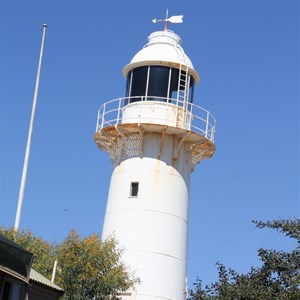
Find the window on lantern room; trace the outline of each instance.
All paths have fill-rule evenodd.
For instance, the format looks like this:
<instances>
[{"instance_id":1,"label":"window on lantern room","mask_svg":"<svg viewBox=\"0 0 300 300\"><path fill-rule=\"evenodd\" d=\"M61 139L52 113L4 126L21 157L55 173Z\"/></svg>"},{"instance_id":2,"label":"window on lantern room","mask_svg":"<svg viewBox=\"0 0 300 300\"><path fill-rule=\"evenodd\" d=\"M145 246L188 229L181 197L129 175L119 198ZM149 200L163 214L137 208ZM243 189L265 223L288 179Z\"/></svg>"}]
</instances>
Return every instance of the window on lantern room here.
<instances>
[{"instance_id":1,"label":"window on lantern room","mask_svg":"<svg viewBox=\"0 0 300 300\"><path fill-rule=\"evenodd\" d=\"M172 71L170 83L170 88L169 97L173 99L177 99L178 94L178 90L179 84L178 85L179 77L179 69L172 68ZM189 103L192 103L193 101L194 87L194 79L189 73L187 74L183 71L182 70L183 77L185 80L189 80L188 99L187 99ZM181 90L184 88L182 87L179 89Z\"/></svg>"},{"instance_id":2,"label":"window on lantern room","mask_svg":"<svg viewBox=\"0 0 300 300\"><path fill-rule=\"evenodd\" d=\"M175 99L177 98L178 84L179 70L174 68L172 68L171 73L170 87L169 94L169 98Z\"/></svg>"},{"instance_id":3,"label":"window on lantern room","mask_svg":"<svg viewBox=\"0 0 300 300\"><path fill-rule=\"evenodd\" d=\"M162 101L166 101L166 99L152 98L149 99L148 97L151 96L167 98L168 90L170 67L158 66L150 66L149 83L148 83L147 100Z\"/></svg>"},{"instance_id":4,"label":"window on lantern room","mask_svg":"<svg viewBox=\"0 0 300 300\"><path fill-rule=\"evenodd\" d=\"M182 92L185 82L181 82L181 88L179 85L179 69L165 66L153 66L148 66L138 67L130 71L127 76L126 91L126 97L132 97L129 102L144 101L142 100L151 101L170 101L169 99L175 99L170 102L178 103L176 101L178 97L178 87ZM190 103L193 103L194 85L194 78L188 73L181 71L181 80L189 80L188 99L186 100ZM124 105L128 104L127 99ZM178 104L182 106L183 102Z\"/></svg>"},{"instance_id":5,"label":"window on lantern room","mask_svg":"<svg viewBox=\"0 0 300 300\"><path fill-rule=\"evenodd\" d=\"M146 94L147 76L148 70L148 66L144 66L146 67L139 67L135 69L132 70L131 83L131 88L129 92L129 96L131 97L140 96L145 96ZM142 98L137 97L137 98L130 99L130 102L142 101Z\"/></svg>"},{"instance_id":6,"label":"window on lantern room","mask_svg":"<svg viewBox=\"0 0 300 300\"><path fill-rule=\"evenodd\" d=\"M125 97L129 97L130 95L131 84L132 78L132 71L129 71L128 76L127 74L126 87Z\"/></svg>"},{"instance_id":7,"label":"window on lantern room","mask_svg":"<svg viewBox=\"0 0 300 300\"><path fill-rule=\"evenodd\" d=\"M194 79L190 74L189 77L190 75L190 80L189 93L189 97L188 102L193 103L194 91Z\"/></svg>"}]
</instances>

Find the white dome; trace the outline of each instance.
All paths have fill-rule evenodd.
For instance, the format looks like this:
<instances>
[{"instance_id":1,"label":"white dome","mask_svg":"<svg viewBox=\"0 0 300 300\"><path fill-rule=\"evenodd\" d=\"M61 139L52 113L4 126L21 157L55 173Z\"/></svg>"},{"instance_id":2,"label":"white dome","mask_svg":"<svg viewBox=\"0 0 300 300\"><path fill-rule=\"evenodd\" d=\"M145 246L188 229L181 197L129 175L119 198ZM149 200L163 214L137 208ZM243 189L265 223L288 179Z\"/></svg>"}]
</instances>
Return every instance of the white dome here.
<instances>
[{"instance_id":1,"label":"white dome","mask_svg":"<svg viewBox=\"0 0 300 300\"><path fill-rule=\"evenodd\" d=\"M180 65L184 65L188 67L190 72L194 78L197 83L199 80L199 75L194 69L193 65L191 61L184 51L180 44L181 40L179 36L173 32L169 30L165 31L159 31L151 33L148 38L148 42L143 49L138 52L132 59L130 63L123 68L123 73L126 78L128 72L134 68L141 66L150 65L161 65L179 67Z\"/></svg>"}]
</instances>

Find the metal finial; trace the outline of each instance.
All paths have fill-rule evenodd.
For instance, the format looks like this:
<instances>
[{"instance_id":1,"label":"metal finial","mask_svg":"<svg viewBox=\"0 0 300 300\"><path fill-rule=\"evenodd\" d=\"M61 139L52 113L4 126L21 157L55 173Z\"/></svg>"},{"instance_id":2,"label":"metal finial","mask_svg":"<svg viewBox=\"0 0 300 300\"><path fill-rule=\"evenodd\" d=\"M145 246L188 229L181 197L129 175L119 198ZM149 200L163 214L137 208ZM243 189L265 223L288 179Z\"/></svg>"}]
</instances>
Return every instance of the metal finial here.
<instances>
[{"instance_id":1,"label":"metal finial","mask_svg":"<svg viewBox=\"0 0 300 300\"><path fill-rule=\"evenodd\" d=\"M166 32L167 28L167 24L170 23L182 23L183 21L183 15L171 16L169 19L168 14L168 8L166 11L166 18L164 19L158 19L156 18L152 20L153 23L162 22L164 22L165 26L164 24L164 29Z\"/></svg>"}]
</instances>

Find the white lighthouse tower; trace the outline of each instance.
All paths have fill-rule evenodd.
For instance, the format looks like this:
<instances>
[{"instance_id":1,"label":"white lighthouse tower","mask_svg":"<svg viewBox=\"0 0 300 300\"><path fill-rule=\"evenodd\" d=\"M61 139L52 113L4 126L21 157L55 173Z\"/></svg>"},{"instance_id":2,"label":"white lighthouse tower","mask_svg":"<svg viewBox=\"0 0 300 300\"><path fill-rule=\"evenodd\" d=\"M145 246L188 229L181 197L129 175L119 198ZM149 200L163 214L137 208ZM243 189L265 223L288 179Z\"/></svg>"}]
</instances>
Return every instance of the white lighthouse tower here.
<instances>
[{"instance_id":1,"label":"white lighthouse tower","mask_svg":"<svg viewBox=\"0 0 300 300\"><path fill-rule=\"evenodd\" d=\"M190 174L200 161L212 157L214 150L215 119L210 113L193 102L194 86L199 80L199 76L180 44L181 40L177 34L165 28L165 30L151 33L146 44L123 69L123 73L127 80L125 97L106 102L99 110L95 137L95 141L99 148L109 153L113 166L102 236L103 240L113 235L124 250L123 260L141 281L133 290L121 295L123 299L150 300L182 300L186 298L186 276Z\"/></svg>"}]
</instances>

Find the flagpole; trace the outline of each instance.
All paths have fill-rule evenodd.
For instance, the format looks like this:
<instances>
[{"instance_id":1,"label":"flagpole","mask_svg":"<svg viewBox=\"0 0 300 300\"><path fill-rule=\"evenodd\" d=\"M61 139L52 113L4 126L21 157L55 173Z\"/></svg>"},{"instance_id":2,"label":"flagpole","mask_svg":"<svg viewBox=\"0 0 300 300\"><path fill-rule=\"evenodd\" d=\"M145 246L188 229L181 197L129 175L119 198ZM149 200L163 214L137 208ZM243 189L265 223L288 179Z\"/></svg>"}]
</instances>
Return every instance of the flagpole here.
<instances>
[{"instance_id":1,"label":"flagpole","mask_svg":"<svg viewBox=\"0 0 300 300\"><path fill-rule=\"evenodd\" d=\"M34 120L35 113L37 101L39 87L39 83L42 61L42 60L44 45L45 36L46 32L47 24L43 24L43 32L40 53L38 67L36 81L35 89L34 93L32 109L30 122L28 134L26 150L25 155L22 175L20 187L19 194L15 223L14 227L15 231L18 231L20 222L22 206L23 202L24 194L25 187L29 160L31 143L32 135Z\"/></svg>"}]
</instances>

